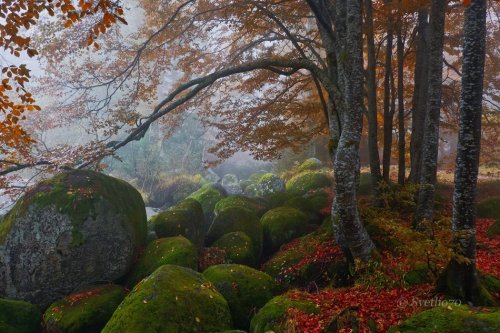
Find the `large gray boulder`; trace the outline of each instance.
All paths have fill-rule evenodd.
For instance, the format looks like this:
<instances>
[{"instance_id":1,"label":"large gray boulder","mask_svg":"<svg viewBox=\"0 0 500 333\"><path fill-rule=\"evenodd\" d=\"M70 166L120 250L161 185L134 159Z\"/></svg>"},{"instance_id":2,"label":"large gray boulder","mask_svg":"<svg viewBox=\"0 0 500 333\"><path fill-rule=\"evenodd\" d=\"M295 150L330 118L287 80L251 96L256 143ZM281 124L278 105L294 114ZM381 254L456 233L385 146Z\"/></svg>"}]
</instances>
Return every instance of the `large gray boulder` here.
<instances>
[{"instance_id":1,"label":"large gray boulder","mask_svg":"<svg viewBox=\"0 0 500 333\"><path fill-rule=\"evenodd\" d=\"M43 307L83 286L94 282L115 280L125 275L129 270L140 249L145 245L147 232L145 207L139 192L126 182L96 172L79 170L65 173L40 183L27 193L0 222L0 296L26 300Z\"/></svg>"}]
</instances>

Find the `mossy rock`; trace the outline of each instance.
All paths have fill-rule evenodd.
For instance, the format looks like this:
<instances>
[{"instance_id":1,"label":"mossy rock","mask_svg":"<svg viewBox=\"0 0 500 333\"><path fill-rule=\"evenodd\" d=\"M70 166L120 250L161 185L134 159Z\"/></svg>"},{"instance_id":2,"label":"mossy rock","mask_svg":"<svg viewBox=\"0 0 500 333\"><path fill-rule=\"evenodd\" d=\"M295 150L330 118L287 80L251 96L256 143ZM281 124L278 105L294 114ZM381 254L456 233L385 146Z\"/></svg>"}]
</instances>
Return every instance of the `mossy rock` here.
<instances>
[{"instance_id":1,"label":"mossy rock","mask_svg":"<svg viewBox=\"0 0 500 333\"><path fill-rule=\"evenodd\" d=\"M204 278L213 283L216 288L224 297L227 301L231 312L235 328L248 330L252 316L272 298L278 294L279 288L275 281L267 274L244 265L226 264L224 265L218 265L209 267L203 274Z\"/></svg>"},{"instance_id":2,"label":"mossy rock","mask_svg":"<svg viewBox=\"0 0 500 333\"><path fill-rule=\"evenodd\" d=\"M427 283L431 283L432 282L432 278L430 276L428 268L424 265L416 265L418 266L414 269L406 273L403 277L403 281L407 284L411 286L416 285Z\"/></svg>"},{"instance_id":3,"label":"mossy rock","mask_svg":"<svg viewBox=\"0 0 500 333\"><path fill-rule=\"evenodd\" d=\"M319 159L315 158L311 158L307 159L298 166L297 169L298 172L308 171L312 171L321 169L323 166L322 162Z\"/></svg>"},{"instance_id":4,"label":"mossy rock","mask_svg":"<svg viewBox=\"0 0 500 333\"><path fill-rule=\"evenodd\" d=\"M326 173L317 171L306 171L298 174L291 178L286 184L286 190L290 193L294 195L302 195L310 191L332 186L332 179Z\"/></svg>"},{"instance_id":5,"label":"mossy rock","mask_svg":"<svg viewBox=\"0 0 500 333\"><path fill-rule=\"evenodd\" d=\"M453 305L447 304L445 305L436 307L413 316L406 320L401 324L389 329L387 333L427 333L431 332L448 333L495 333L500 331L500 308L490 308L482 311L477 308L470 308L465 305Z\"/></svg>"},{"instance_id":6,"label":"mossy rock","mask_svg":"<svg viewBox=\"0 0 500 333\"><path fill-rule=\"evenodd\" d=\"M232 232L224 235L215 242L214 242L213 246L222 249L226 254L226 260L231 263L245 265L255 267L258 265L252 241L250 237L243 232Z\"/></svg>"},{"instance_id":7,"label":"mossy rock","mask_svg":"<svg viewBox=\"0 0 500 333\"><path fill-rule=\"evenodd\" d=\"M215 215L218 215L221 211L230 207L240 207L249 209L254 211L259 218L261 216L269 209L266 201L260 198L250 198L243 196L229 196L220 200L216 205L214 211Z\"/></svg>"},{"instance_id":8,"label":"mossy rock","mask_svg":"<svg viewBox=\"0 0 500 333\"><path fill-rule=\"evenodd\" d=\"M37 306L23 301L6 299L0 298L0 332L5 333L36 333L40 331L41 314Z\"/></svg>"},{"instance_id":9,"label":"mossy rock","mask_svg":"<svg viewBox=\"0 0 500 333\"><path fill-rule=\"evenodd\" d=\"M189 240L182 236L175 237L161 238L154 241L148 245L144 253L133 268L129 276L127 283L129 287L133 287L141 280L154 272L158 268L163 265L169 264L181 266L196 270L198 266L198 253L197 249Z\"/></svg>"},{"instance_id":10,"label":"mossy rock","mask_svg":"<svg viewBox=\"0 0 500 333\"><path fill-rule=\"evenodd\" d=\"M148 223L154 229L156 234L159 238L172 237L182 235L188 239L199 248L203 247L206 227L205 217L201 206L199 202L193 199L187 199L166 211L165 211L151 217Z\"/></svg>"},{"instance_id":11,"label":"mossy rock","mask_svg":"<svg viewBox=\"0 0 500 333\"><path fill-rule=\"evenodd\" d=\"M266 333L271 331L277 333L294 332L296 328L292 326L293 324L288 315L289 309L296 309L306 314L317 314L321 311L314 303L304 300L298 300L290 299L287 295L289 294L283 294L272 299L261 308L256 315L252 318L250 326L250 333Z\"/></svg>"},{"instance_id":12,"label":"mossy rock","mask_svg":"<svg viewBox=\"0 0 500 333\"><path fill-rule=\"evenodd\" d=\"M290 207L298 209L304 213L308 218L308 222L312 224L321 224L323 220L329 213L329 208L331 204L331 200L327 192L321 191L316 191L315 193L308 194L301 196L294 197L286 201L282 206Z\"/></svg>"},{"instance_id":13,"label":"mossy rock","mask_svg":"<svg viewBox=\"0 0 500 333\"><path fill-rule=\"evenodd\" d=\"M480 281L483 286L492 294L497 296L498 298L500 295L500 279L497 277L493 275L489 274L484 274L480 273Z\"/></svg>"},{"instance_id":14,"label":"mossy rock","mask_svg":"<svg viewBox=\"0 0 500 333\"><path fill-rule=\"evenodd\" d=\"M21 198L0 224L0 293L8 297L27 300L43 308L70 293L80 286L94 283L98 281L113 281L124 276L130 269L134 260L146 245L147 237L146 213L143 201L138 191L124 181L95 172L86 170L75 170L60 174L36 185Z\"/></svg>"},{"instance_id":15,"label":"mossy rock","mask_svg":"<svg viewBox=\"0 0 500 333\"><path fill-rule=\"evenodd\" d=\"M269 195L273 193L280 193L285 191L285 182L278 176L272 173L266 173L260 177L256 184L257 188L257 196L265 196Z\"/></svg>"},{"instance_id":16,"label":"mossy rock","mask_svg":"<svg viewBox=\"0 0 500 333\"><path fill-rule=\"evenodd\" d=\"M308 218L305 214L295 208L287 207L279 207L269 211L260 218L264 234L264 251L269 254L276 252L284 244L294 239L304 235L307 231Z\"/></svg>"},{"instance_id":17,"label":"mossy rock","mask_svg":"<svg viewBox=\"0 0 500 333\"><path fill-rule=\"evenodd\" d=\"M319 286L333 285L337 287L347 286L350 282L350 277L347 263L339 248L335 246L331 232L331 228L325 228L297 239L283 246L280 251L275 254L262 266L262 270L268 274L281 284L285 286L304 287L308 287L313 284ZM329 255L323 255L317 256L318 253L326 253Z\"/></svg>"},{"instance_id":18,"label":"mossy rock","mask_svg":"<svg viewBox=\"0 0 500 333\"><path fill-rule=\"evenodd\" d=\"M251 238L256 259L259 259L262 253L263 241L263 232L262 227L256 214L252 210L239 207L230 207L219 212L219 213L215 218L207 234L206 241L208 245L212 245L214 242L227 233L240 231L245 233Z\"/></svg>"},{"instance_id":19,"label":"mossy rock","mask_svg":"<svg viewBox=\"0 0 500 333\"><path fill-rule=\"evenodd\" d=\"M214 209L217 203L226 196L226 192L220 185L214 184L209 183L204 185L198 190L190 195L189 198L193 198L201 204L202 209L204 213L207 226L209 226L213 219L214 215Z\"/></svg>"},{"instance_id":20,"label":"mossy rock","mask_svg":"<svg viewBox=\"0 0 500 333\"><path fill-rule=\"evenodd\" d=\"M228 330L232 328L231 314L226 300L201 274L187 268L173 265L163 265L137 285L119 306L101 333L142 332L175 332L179 333L204 332L214 332Z\"/></svg>"},{"instance_id":21,"label":"mossy rock","mask_svg":"<svg viewBox=\"0 0 500 333\"><path fill-rule=\"evenodd\" d=\"M479 202L477 205L477 213L478 217L487 218L493 218L497 220L497 221L500 220L500 196L495 196L497 197L492 197Z\"/></svg>"},{"instance_id":22,"label":"mossy rock","mask_svg":"<svg viewBox=\"0 0 500 333\"><path fill-rule=\"evenodd\" d=\"M151 192L149 196L149 206L154 207L170 207L179 203L188 197L192 193L201 188L202 184L202 177L199 175L191 176L193 175L181 175L183 174L162 179L156 184L154 189Z\"/></svg>"},{"instance_id":23,"label":"mossy rock","mask_svg":"<svg viewBox=\"0 0 500 333\"><path fill-rule=\"evenodd\" d=\"M97 333L101 331L124 298L126 294L122 287L110 284L109 285L93 286L72 294L66 297L62 300L54 303L47 309L43 316L44 325L48 333L57 333L61 332L70 333L78 333L82 332L91 333Z\"/></svg>"},{"instance_id":24,"label":"mossy rock","mask_svg":"<svg viewBox=\"0 0 500 333\"><path fill-rule=\"evenodd\" d=\"M298 197L286 192L283 192L279 193L273 193L268 195L264 197L269 206L270 209L279 207L284 206L285 202L296 197Z\"/></svg>"}]
</instances>

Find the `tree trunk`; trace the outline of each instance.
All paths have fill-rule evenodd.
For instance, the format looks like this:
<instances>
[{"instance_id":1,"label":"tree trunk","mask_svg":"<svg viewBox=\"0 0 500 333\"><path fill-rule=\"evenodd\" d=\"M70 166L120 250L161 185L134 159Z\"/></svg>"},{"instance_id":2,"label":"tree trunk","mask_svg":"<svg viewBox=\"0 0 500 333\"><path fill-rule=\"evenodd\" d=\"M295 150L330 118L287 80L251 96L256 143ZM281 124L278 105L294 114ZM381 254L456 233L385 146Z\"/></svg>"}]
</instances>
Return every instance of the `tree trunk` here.
<instances>
[{"instance_id":1,"label":"tree trunk","mask_svg":"<svg viewBox=\"0 0 500 333\"><path fill-rule=\"evenodd\" d=\"M414 220L414 225L417 229L422 227L421 222L424 220L431 220L433 216L434 200L436 180L439 137L439 129L442 83L442 65L445 15L447 0L432 0L429 33L429 56L428 81L427 85L428 93L424 130L420 188L418 194L417 207Z\"/></svg>"},{"instance_id":2,"label":"tree trunk","mask_svg":"<svg viewBox=\"0 0 500 333\"><path fill-rule=\"evenodd\" d=\"M450 295L478 305L484 305L484 291L480 288L475 266L476 251L475 226L475 201L481 137L482 100L485 53L486 19L486 0L475 0L465 9L464 24L464 30L462 80L459 131L456 162L452 225L453 231L453 241L458 255L466 258L466 260L460 260L452 259L441 282L442 289Z\"/></svg>"},{"instance_id":3,"label":"tree trunk","mask_svg":"<svg viewBox=\"0 0 500 333\"><path fill-rule=\"evenodd\" d=\"M334 163L334 171L336 183L336 216L333 218L339 222L352 258L366 260L370 259L374 245L360 220L357 204L356 189L356 182L359 159L359 145L361 137L363 110L363 94L359 94L363 87L364 76L363 61L363 44L362 27L361 0L337 1L346 3L346 36L345 51L349 60L337 65L344 67L346 87L346 110L340 139Z\"/></svg>"},{"instance_id":4,"label":"tree trunk","mask_svg":"<svg viewBox=\"0 0 500 333\"><path fill-rule=\"evenodd\" d=\"M368 140L369 160L371 176L372 190L372 194L374 198L374 202L376 206L380 206L379 193L379 184L382 179L380 165L380 161L378 143L378 128L376 92L376 63L373 26L373 15L372 0L364 0L365 9L367 46L367 72L366 76L367 80L366 84L367 88L368 112L367 111L368 127Z\"/></svg>"},{"instance_id":5,"label":"tree trunk","mask_svg":"<svg viewBox=\"0 0 500 333\"><path fill-rule=\"evenodd\" d=\"M414 183L418 183L420 181L422 158L422 146L424 127L425 111L427 100L428 62L428 10L429 9L421 9L418 14L416 57L414 80L414 89L412 105L412 126L410 144L410 171L409 180Z\"/></svg>"},{"instance_id":6,"label":"tree trunk","mask_svg":"<svg viewBox=\"0 0 500 333\"><path fill-rule=\"evenodd\" d=\"M383 153L383 180L388 184L390 180L390 170L392 146L392 138L393 120L391 112L391 88L392 62L393 40L393 20L392 15L389 14L387 26L387 37L386 44L385 65L384 90L384 118L383 136L384 140Z\"/></svg>"},{"instance_id":7,"label":"tree trunk","mask_svg":"<svg viewBox=\"0 0 500 333\"><path fill-rule=\"evenodd\" d=\"M398 165L398 185L404 185L406 172L405 167L405 135L404 112L404 73L403 69L404 61L404 45L402 35L402 23L400 18L398 22L397 33L397 52L398 74L398 143L398 152L399 156Z\"/></svg>"}]
</instances>

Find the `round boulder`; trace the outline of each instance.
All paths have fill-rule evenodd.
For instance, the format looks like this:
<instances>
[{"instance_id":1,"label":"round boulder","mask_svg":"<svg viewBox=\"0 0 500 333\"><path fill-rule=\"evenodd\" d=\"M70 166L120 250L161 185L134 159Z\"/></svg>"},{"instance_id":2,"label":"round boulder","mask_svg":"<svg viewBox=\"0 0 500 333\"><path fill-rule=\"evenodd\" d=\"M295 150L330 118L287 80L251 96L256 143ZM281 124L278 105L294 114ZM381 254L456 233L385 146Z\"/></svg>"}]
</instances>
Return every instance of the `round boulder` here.
<instances>
[{"instance_id":1,"label":"round boulder","mask_svg":"<svg viewBox=\"0 0 500 333\"><path fill-rule=\"evenodd\" d=\"M198 266L198 257L197 248L187 239L182 236L176 236L178 237L161 238L150 243L147 247L144 254L134 266L128 278L128 286L131 287L135 286L140 280L154 272L158 268L163 265L168 264L176 265L190 268L196 270Z\"/></svg>"},{"instance_id":2,"label":"round boulder","mask_svg":"<svg viewBox=\"0 0 500 333\"><path fill-rule=\"evenodd\" d=\"M221 211L230 207L239 207L246 208L252 210L256 213L258 217L262 216L269 208L265 200L261 198L251 198L243 196L228 196L217 203L214 210L215 215L218 215Z\"/></svg>"},{"instance_id":3,"label":"round boulder","mask_svg":"<svg viewBox=\"0 0 500 333\"><path fill-rule=\"evenodd\" d=\"M125 292L123 288L112 284L107 285L91 286L68 296L63 299L52 304L46 311L43 316L44 325L47 333L57 333L62 332L69 333L92 332L98 332L103 328L125 296Z\"/></svg>"},{"instance_id":4,"label":"round boulder","mask_svg":"<svg viewBox=\"0 0 500 333\"><path fill-rule=\"evenodd\" d=\"M32 333L40 331L40 326L41 314L38 308L34 305L27 302L17 300L1 299L0 297L0 332L5 333Z\"/></svg>"},{"instance_id":5,"label":"round boulder","mask_svg":"<svg viewBox=\"0 0 500 333\"><path fill-rule=\"evenodd\" d=\"M54 301L72 292L80 287L99 281L113 281L125 275L129 270L135 258L146 243L147 232L145 207L139 192L126 182L92 171L77 170L64 173L38 184L21 199L0 223L0 294L8 297L27 300L44 308Z\"/></svg>"},{"instance_id":6,"label":"round boulder","mask_svg":"<svg viewBox=\"0 0 500 333\"><path fill-rule=\"evenodd\" d=\"M222 294L229 304L235 328L247 330L250 324L250 320L255 313L279 292L279 287L270 276L265 273L243 265L227 264L208 267L203 274L204 278L213 283L218 291Z\"/></svg>"},{"instance_id":7,"label":"round boulder","mask_svg":"<svg viewBox=\"0 0 500 333\"><path fill-rule=\"evenodd\" d=\"M226 300L215 288L198 273L190 269L172 265L163 265L152 274L137 285L119 306L101 333L142 332L175 332L179 333L204 332L217 332L231 329L232 322L229 308Z\"/></svg>"},{"instance_id":8,"label":"round boulder","mask_svg":"<svg viewBox=\"0 0 500 333\"><path fill-rule=\"evenodd\" d=\"M272 173L267 173L262 175L260 179L258 180L257 185L257 196L266 196L275 193L285 192L285 182L278 176Z\"/></svg>"},{"instance_id":9,"label":"round boulder","mask_svg":"<svg viewBox=\"0 0 500 333\"><path fill-rule=\"evenodd\" d=\"M205 216L206 222L209 226L214 216L214 209L217 202L224 198L227 194L224 188L219 184L205 184L198 190L189 196L194 199L200 203Z\"/></svg>"},{"instance_id":10,"label":"round boulder","mask_svg":"<svg viewBox=\"0 0 500 333\"><path fill-rule=\"evenodd\" d=\"M229 207L221 211L215 218L207 234L206 240L208 245L212 245L214 242L227 233L239 231L243 232L251 238L256 258L260 258L262 251L263 234L262 227L256 214L252 210L240 207Z\"/></svg>"},{"instance_id":11,"label":"round boulder","mask_svg":"<svg viewBox=\"0 0 500 333\"><path fill-rule=\"evenodd\" d=\"M261 223L263 227L264 237L264 251L269 254L276 252L284 244L307 233L308 229L308 217L302 212L294 208L288 207L279 207L269 211L261 217Z\"/></svg>"},{"instance_id":12,"label":"round boulder","mask_svg":"<svg viewBox=\"0 0 500 333\"><path fill-rule=\"evenodd\" d=\"M199 202L191 198L190 198L183 201L177 205L165 211L151 217L147 224L155 231L158 238L173 237L181 235L188 239L200 249L203 245L206 227L205 224L205 219L202 208Z\"/></svg>"},{"instance_id":13,"label":"round boulder","mask_svg":"<svg viewBox=\"0 0 500 333\"><path fill-rule=\"evenodd\" d=\"M331 177L327 174L323 172L317 171L305 171L296 175L289 180L286 184L286 190L290 193L294 195L302 195L312 190L328 187L332 185L332 181Z\"/></svg>"},{"instance_id":14,"label":"round boulder","mask_svg":"<svg viewBox=\"0 0 500 333\"><path fill-rule=\"evenodd\" d=\"M225 234L214 243L213 246L222 250L225 252L225 258L228 262L236 264L241 264L249 266L254 267L258 264L255 257L255 253L252 242L251 238L243 232L230 232L232 233Z\"/></svg>"}]
</instances>

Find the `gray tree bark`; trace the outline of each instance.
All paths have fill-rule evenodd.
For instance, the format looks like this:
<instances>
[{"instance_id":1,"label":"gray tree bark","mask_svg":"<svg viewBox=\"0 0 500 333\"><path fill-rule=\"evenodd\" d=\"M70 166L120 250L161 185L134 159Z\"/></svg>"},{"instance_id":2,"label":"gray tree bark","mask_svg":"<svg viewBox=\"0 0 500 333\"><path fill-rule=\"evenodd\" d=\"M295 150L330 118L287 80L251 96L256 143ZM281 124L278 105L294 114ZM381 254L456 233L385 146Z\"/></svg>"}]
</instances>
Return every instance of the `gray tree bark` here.
<instances>
[{"instance_id":1,"label":"gray tree bark","mask_svg":"<svg viewBox=\"0 0 500 333\"><path fill-rule=\"evenodd\" d=\"M383 142L383 179L387 184L389 182L392 146L393 113L391 105L391 86L392 64L393 40L393 36L394 24L392 15L389 15L387 26L387 35L386 44L385 65L384 88L384 101Z\"/></svg>"},{"instance_id":2,"label":"gray tree bark","mask_svg":"<svg viewBox=\"0 0 500 333\"><path fill-rule=\"evenodd\" d=\"M414 90L412 104L412 118L410 146L410 170L409 181L416 183L420 181L422 158L422 150L423 132L425 116L425 109L427 101L428 55L428 10L429 9L425 8L418 12L417 38L416 53L416 60L414 78Z\"/></svg>"},{"instance_id":3,"label":"gray tree bark","mask_svg":"<svg viewBox=\"0 0 500 333\"><path fill-rule=\"evenodd\" d=\"M405 154L405 144L406 146L405 138L404 107L404 44L402 34L402 22L399 18L397 28L397 53L398 75L398 145L398 184L404 185L405 181L406 174L405 163L406 165Z\"/></svg>"},{"instance_id":4,"label":"gray tree bark","mask_svg":"<svg viewBox=\"0 0 500 333\"><path fill-rule=\"evenodd\" d=\"M372 194L374 198L374 202L376 206L380 205L378 198L379 196L379 184L382 179L380 164L378 141L378 128L376 92L377 87L376 82L376 62L373 27L373 15L372 0L364 0L364 7L367 43L367 62L366 81L368 106L367 110L368 128L368 140L369 160L372 186L373 190Z\"/></svg>"},{"instance_id":5,"label":"gray tree bark","mask_svg":"<svg viewBox=\"0 0 500 333\"><path fill-rule=\"evenodd\" d=\"M466 260L460 260L452 259L441 282L441 289L454 297L458 297L470 302L483 305L483 301L475 267L476 250L475 207L476 190L479 162L481 135L482 102L485 53L486 19L486 0L473 0L465 10L464 23L462 86L460 105L459 133L457 151L455 175L455 185L453 197L453 215L452 219L453 241L458 255L466 258Z\"/></svg>"},{"instance_id":6,"label":"gray tree bark","mask_svg":"<svg viewBox=\"0 0 500 333\"><path fill-rule=\"evenodd\" d=\"M441 101L442 81L442 66L445 14L447 4L447 0L432 0L429 31L429 53L428 60L429 62L427 87L428 91L428 98L426 108L426 115L425 119L420 183L420 188L418 193L417 206L414 221L414 227L421 228L421 224L423 220L431 220L433 217L434 199L436 182L438 149L439 141L439 128Z\"/></svg>"}]
</instances>

